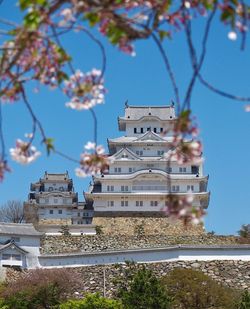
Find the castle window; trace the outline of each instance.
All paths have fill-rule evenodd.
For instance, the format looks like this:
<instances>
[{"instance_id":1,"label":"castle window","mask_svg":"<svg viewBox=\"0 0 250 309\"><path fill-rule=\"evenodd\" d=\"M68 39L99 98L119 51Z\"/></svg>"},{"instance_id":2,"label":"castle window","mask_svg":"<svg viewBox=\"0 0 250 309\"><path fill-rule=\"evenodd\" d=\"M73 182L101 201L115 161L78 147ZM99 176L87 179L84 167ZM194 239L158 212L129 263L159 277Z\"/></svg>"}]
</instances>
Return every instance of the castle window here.
<instances>
[{"instance_id":1,"label":"castle window","mask_svg":"<svg viewBox=\"0 0 250 309\"><path fill-rule=\"evenodd\" d=\"M159 206L158 205L158 201L151 201L150 204L150 206L155 207Z\"/></svg>"},{"instance_id":2,"label":"castle window","mask_svg":"<svg viewBox=\"0 0 250 309\"><path fill-rule=\"evenodd\" d=\"M136 206L139 207L139 206L142 207L143 205L143 201L136 201Z\"/></svg>"},{"instance_id":3,"label":"castle window","mask_svg":"<svg viewBox=\"0 0 250 309\"><path fill-rule=\"evenodd\" d=\"M107 202L108 206L113 207L114 205L114 201L109 201Z\"/></svg>"},{"instance_id":4,"label":"castle window","mask_svg":"<svg viewBox=\"0 0 250 309\"><path fill-rule=\"evenodd\" d=\"M145 132L144 131L142 127L141 129L141 133Z\"/></svg>"},{"instance_id":5,"label":"castle window","mask_svg":"<svg viewBox=\"0 0 250 309\"><path fill-rule=\"evenodd\" d=\"M121 191L128 191L128 186L121 186Z\"/></svg>"},{"instance_id":6,"label":"castle window","mask_svg":"<svg viewBox=\"0 0 250 309\"><path fill-rule=\"evenodd\" d=\"M58 203L58 199L54 199L54 203Z\"/></svg>"},{"instance_id":7,"label":"castle window","mask_svg":"<svg viewBox=\"0 0 250 309\"><path fill-rule=\"evenodd\" d=\"M157 153L158 156L162 156L164 153L164 151L162 150L158 150Z\"/></svg>"},{"instance_id":8,"label":"castle window","mask_svg":"<svg viewBox=\"0 0 250 309\"><path fill-rule=\"evenodd\" d=\"M137 150L136 153L138 155L142 156L143 155L143 151L141 151Z\"/></svg>"},{"instance_id":9,"label":"castle window","mask_svg":"<svg viewBox=\"0 0 250 309\"><path fill-rule=\"evenodd\" d=\"M180 167L179 170L179 172L184 173L186 173L186 167Z\"/></svg>"},{"instance_id":10,"label":"castle window","mask_svg":"<svg viewBox=\"0 0 250 309\"><path fill-rule=\"evenodd\" d=\"M107 187L107 191L114 191L114 186L112 186L108 185Z\"/></svg>"},{"instance_id":11,"label":"castle window","mask_svg":"<svg viewBox=\"0 0 250 309\"><path fill-rule=\"evenodd\" d=\"M49 210L49 214L53 214L53 210Z\"/></svg>"},{"instance_id":12,"label":"castle window","mask_svg":"<svg viewBox=\"0 0 250 309\"><path fill-rule=\"evenodd\" d=\"M148 126L147 131L150 131L150 127L149 128Z\"/></svg>"},{"instance_id":13,"label":"castle window","mask_svg":"<svg viewBox=\"0 0 250 309\"><path fill-rule=\"evenodd\" d=\"M80 213L78 212L77 216L78 214L78 217L80 217Z\"/></svg>"},{"instance_id":14,"label":"castle window","mask_svg":"<svg viewBox=\"0 0 250 309\"><path fill-rule=\"evenodd\" d=\"M154 128L154 132L157 133L157 128Z\"/></svg>"},{"instance_id":15,"label":"castle window","mask_svg":"<svg viewBox=\"0 0 250 309\"><path fill-rule=\"evenodd\" d=\"M122 207L126 206L127 208L128 204L128 201L121 201L121 205Z\"/></svg>"},{"instance_id":16,"label":"castle window","mask_svg":"<svg viewBox=\"0 0 250 309\"><path fill-rule=\"evenodd\" d=\"M62 214L62 210L58 210L58 214Z\"/></svg>"},{"instance_id":17,"label":"castle window","mask_svg":"<svg viewBox=\"0 0 250 309\"><path fill-rule=\"evenodd\" d=\"M116 167L115 169L115 173L121 173L121 168L120 167Z\"/></svg>"},{"instance_id":18,"label":"castle window","mask_svg":"<svg viewBox=\"0 0 250 309\"><path fill-rule=\"evenodd\" d=\"M132 173L132 168L130 166L129 171L129 173Z\"/></svg>"},{"instance_id":19,"label":"castle window","mask_svg":"<svg viewBox=\"0 0 250 309\"><path fill-rule=\"evenodd\" d=\"M173 185L172 188L173 193L174 192L178 192L180 189L179 185Z\"/></svg>"},{"instance_id":20,"label":"castle window","mask_svg":"<svg viewBox=\"0 0 250 309\"><path fill-rule=\"evenodd\" d=\"M134 133L137 133L137 128L134 128Z\"/></svg>"},{"instance_id":21,"label":"castle window","mask_svg":"<svg viewBox=\"0 0 250 309\"><path fill-rule=\"evenodd\" d=\"M160 128L160 132L162 133L163 132L163 128Z\"/></svg>"},{"instance_id":22,"label":"castle window","mask_svg":"<svg viewBox=\"0 0 250 309\"><path fill-rule=\"evenodd\" d=\"M167 167L166 171L169 173L173 172L172 171L172 167Z\"/></svg>"},{"instance_id":23,"label":"castle window","mask_svg":"<svg viewBox=\"0 0 250 309\"><path fill-rule=\"evenodd\" d=\"M192 185L187 185L187 191L194 191L194 186Z\"/></svg>"}]
</instances>

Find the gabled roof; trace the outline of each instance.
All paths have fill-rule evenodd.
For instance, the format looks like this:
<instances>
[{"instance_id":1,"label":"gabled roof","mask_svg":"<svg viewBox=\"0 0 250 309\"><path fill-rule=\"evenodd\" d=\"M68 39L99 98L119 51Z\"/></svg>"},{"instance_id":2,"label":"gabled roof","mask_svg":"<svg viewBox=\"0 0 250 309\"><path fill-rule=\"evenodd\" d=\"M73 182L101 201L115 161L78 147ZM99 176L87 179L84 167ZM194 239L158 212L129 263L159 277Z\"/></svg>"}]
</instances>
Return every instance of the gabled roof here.
<instances>
[{"instance_id":1,"label":"gabled roof","mask_svg":"<svg viewBox=\"0 0 250 309\"><path fill-rule=\"evenodd\" d=\"M169 117L175 118L175 112L174 107L173 105L165 106L132 106L126 105L124 118L126 119L137 120L143 117L148 116L153 116L158 118L162 120L167 120L172 119Z\"/></svg>"},{"instance_id":2,"label":"gabled roof","mask_svg":"<svg viewBox=\"0 0 250 309\"><path fill-rule=\"evenodd\" d=\"M117 143L121 144L132 143L136 141L140 141L139 139L141 138L149 132L151 132L151 134L154 134L159 137L159 139L151 140L149 141L152 142L152 141L159 142L171 142L173 141L173 137L165 136L166 137L161 137L153 132L149 131L139 137L135 136L123 136L116 138L106 140L108 141L108 144L113 143ZM145 141L144 140L140 140L143 142ZM146 140L145 140L146 143L148 141Z\"/></svg>"},{"instance_id":3,"label":"gabled roof","mask_svg":"<svg viewBox=\"0 0 250 309\"><path fill-rule=\"evenodd\" d=\"M0 235L11 235L30 236L39 236L39 237L43 235L43 233L37 231L31 223L27 224L17 223L10 223L0 222Z\"/></svg>"},{"instance_id":4,"label":"gabled roof","mask_svg":"<svg viewBox=\"0 0 250 309\"><path fill-rule=\"evenodd\" d=\"M112 159L119 160L143 160L138 156L134 153L134 152L129 149L125 147L121 149L110 157L111 159L112 161Z\"/></svg>"},{"instance_id":5,"label":"gabled roof","mask_svg":"<svg viewBox=\"0 0 250 309\"><path fill-rule=\"evenodd\" d=\"M141 136L135 140L135 142L142 141L161 141L165 142L166 140L157 134L151 131L148 131L146 132Z\"/></svg>"},{"instance_id":6,"label":"gabled roof","mask_svg":"<svg viewBox=\"0 0 250 309\"><path fill-rule=\"evenodd\" d=\"M27 254L28 252L17 245L14 241L10 241L10 242L4 245L0 246L0 252L5 250L9 248L15 249L20 252L24 254Z\"/></svg>"}]
</instances>

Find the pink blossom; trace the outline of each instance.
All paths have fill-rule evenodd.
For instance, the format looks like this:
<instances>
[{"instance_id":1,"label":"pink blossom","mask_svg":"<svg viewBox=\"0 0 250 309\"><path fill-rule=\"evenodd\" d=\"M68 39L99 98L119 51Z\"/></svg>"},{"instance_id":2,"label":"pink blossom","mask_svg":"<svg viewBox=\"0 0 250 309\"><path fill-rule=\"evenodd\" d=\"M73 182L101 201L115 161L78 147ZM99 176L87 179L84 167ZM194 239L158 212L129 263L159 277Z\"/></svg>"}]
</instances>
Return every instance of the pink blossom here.
<instances>
[{"instance_id":1,"label":"pink blossom","mask_svg":"<svg viewBox=\"0 0 250 309\"><path fill-rule=\"evenodd\" d=\"M205 214L205 213L204 209L200 207L196 207L192 206L194 198L192 194L190 192L188 195L181 197L183 196L177 196L173 194L169 195L165 205L165 208L163 210L168 217L173 219L177 219L181 220L184 224L184 225L193 224L199 224L203 222L203 218Z\"/></svg>"},{"instance_id":2,"label":"pink blossom","mask_svg":"<svg viewBox=\"0 0 250 309\"><path fill-rule=\"evenodd\" d=\"M246 112L250 112L250 104L249 104L245 106L245 110Z\"/></svg>"},{"instance_id":3,"label":"pink blossom","mask_svg":"<svg viewBox=\"0 0 250 309\"><path fill-rule=\"evenodd\" d=\"M66 106L78 110L89 109L93 107L98 104L104 104L104 95L106 91L103 84L103 78L101 78L101 70L93 69L92 71L85 74L79 70L78 70L72 75L68 81L65 81L65 86L63 90L66 95L70 98L70 102L66 103Z\"/></svg>"},{"instance_id":4,"label":"pink blossom","mask_svg":"<svg viewBox=\"0 0 250 309\"><path fill-rule=\"evenodd\" d=\"M76 168L75 172L78 177L85 177L96 174L106 172L108 169L110 162L108 156L104 154L104 150L103 146L100 145L96 146L95 143L89 142L83 147L87 150L92 150L93 152L92 153L84 151L81 155L80 163L80 167Z\"/></svg>"},{"instance_id":5,"label":"pink blossom","mask_svg":"<svg viewBox=\"0 0 250 309\"><path fill-rule=\"evenodd\" d=\"M230 31L228 34L228 38L233 41L235 41L237 38L237 33L234 31Z\"/></svg>"},{"instance_id":6,"label":"pink blossom","mask_svg":"<svg viewBox=\"0 0 250 309\"><path fill-rule=\"evenodd\" d=\"M16 147L10 149L10 154L13 160L19 163L24 164L28 164L36 160L41 154L40 152L36 150L36 147L32 146L30 143L22 141L23 140L18 139L16 142Z\"/></svg>"},{"instance_id":7,"label":"pink blossom","mask_svg":"<svg viewBox=\"0 0 250 309\"><path fill-rule=\"evenodd\" d=\"M7 172L9 172L12 170L8 167L7 162L6 160L0 160L0 182L2 182L4 178L4 174Z\"/></svg>"}]
</instances>

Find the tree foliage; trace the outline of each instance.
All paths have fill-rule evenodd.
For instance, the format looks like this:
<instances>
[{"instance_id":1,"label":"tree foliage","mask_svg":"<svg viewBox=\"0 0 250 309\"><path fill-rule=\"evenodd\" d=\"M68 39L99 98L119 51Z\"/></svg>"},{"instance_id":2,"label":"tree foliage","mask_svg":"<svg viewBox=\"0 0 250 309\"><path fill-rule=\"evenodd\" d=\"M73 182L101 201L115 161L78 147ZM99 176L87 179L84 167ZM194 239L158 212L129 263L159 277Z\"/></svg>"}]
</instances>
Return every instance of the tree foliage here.
<instances>
[{"instance_id":1,"label":"tree foliage","mask_svg":"<svg viewBox=\"0 0 250 309\"><path fill-rule=\"evenodd\" d=\"M88 294L84 296L84 299L80 300L70 300L65 303L62 304L58 307L61 309L121 309L123 308L122 304L119 300L115 300L109 299L102 297L97 293L98 294Z\"/></svg>"},{"instance_id":2,"label":"tree foliage","mask_svg":"<svg viewBox=\"0 0 250 309\"><path fill-rule=\"evenodd\" d=\"M238 234L241 236L239 237L250 239L250 224L244 224L243 226L242 224L240 231L239 229Z\"/></svg>"},{"instance_id":3,"label":"tree foliage","mask_svg":"<svg viewBox=\"0 0 250 309\"><path fill-rule=\"evenodd\" d=\"M170 296L174 297L173 308L190 309L216 308L219 309L237 309L236 304L238 300L238 293L228 288L222 286L202 272L190 269L185 269L177 268L172 271L166 276L162 279L162 283L165 285Z\"/></svg>"},{"instance_id":4,"label":"tree foliage","mask_svg":"<svg viewBox=\"0 0 250 309\"><path fill-rule=\"evenodd\" d=\"M125 308L126 309L132 309L136 308L141 309L166 309L170 308L171 300L166 291L165 287L161 283L159 279L149 270L144 267L138 270L134 275L132 275L131 281L126 288L120 288L119 295Z\"/></svg>"},{"instance_id":5,"label":"tree foliage","mask_svg":"<svg viewBox=\"0 0 250 309\"><path fill-rule=\"evenodd\" d=\"M71 273L65 269L55 269L51 270L41 269L36 269L22 274L17 280L9 282L1 292L2 306L6 306L11 309L29 309L50 308L53 306L60 304L60 302L66 300L67 296L73 293L79 279L76 275L73 278Z\"/></svg>"},{"instance_id":6,"label":"tree foliage","mask_svg":"<svg viewBox=\"0 0 250 309\"><path fill-rule=\"evenodd\" d=\"M238 308L236 309L250 309L250 292L249 292L246 290L245 290L241 297Z\"/></svg>"}]
</instances>

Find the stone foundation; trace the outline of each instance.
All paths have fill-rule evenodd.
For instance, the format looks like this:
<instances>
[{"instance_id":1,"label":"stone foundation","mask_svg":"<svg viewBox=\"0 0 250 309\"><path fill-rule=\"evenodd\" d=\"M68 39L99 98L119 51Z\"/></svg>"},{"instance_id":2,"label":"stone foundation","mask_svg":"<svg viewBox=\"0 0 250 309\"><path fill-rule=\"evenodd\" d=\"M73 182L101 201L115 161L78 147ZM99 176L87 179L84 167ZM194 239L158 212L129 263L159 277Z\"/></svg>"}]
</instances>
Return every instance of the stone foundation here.
<instances>
[{"instance_id":1,"label":"stone foundation","mask_svg":"<svg viewBox=\"0 0 250 309\"><path fill-rule=\"evenodd\" d=\"M130 236L135 235L139 233L146 235L184 235L201 235L205 233L203 225L190 225L186 228L181 221L177 220L173 221L166 217L108 217L99 217L95 216L92 223L97 226L101 226L102 230L105 235L126 235Z\"/></svg>"},{"instance_id":2,"label":"stone foundation","mask_svg":"<svg viewBox=\"0 0 250 309\"><path fill-rule=\"evenodd\" d=\"M250 290L250 269L249 262L245 261L218 261L188 261L168 262L144 264L147 269L151 269L155 274L156 276L160 278L166 275L175 268L185 268L197 270L201 270L202 272L223 285L236 289L246 289ZM105 292L107 297L113 297L117 288L115 281L127 268L126 264L119 267L116 265L107 265L103 266L91 266L75 268L70 268L67 270L71 272L75 278L81 278L81 286L78 287L77 291L81 292L90 292L92 293L99 292L103 295L104 289L104 275L105 277ZM7 280L15 280L15 279L21 274L12 270L8 270ZM142 264L137 264L136 267L141 267Z\"/></svg>"},{"instance_id":3,"label":"stone foundation","mask_svg":"<svg viewBox=\"0 0 250 309\"><path fill-rule=\"evenodd\" d=\"M56 225L60 226L65 225L70 225L72 224L71 219L42 219L40 220L39 221L39 225Z\"/></svg>"},{"instance_id":4,"label":"stone foundation","mask_svg":"<svg viewBox=\"0 0 250 309\"><path fill-rule=\"evenodd\" d=\"M163 247L180 244L195 245L226 245L243 243L239 237L231 236L215 236L207 234L202 235L192 236L178 236L156 235L135 235L131 236L125 235L124 236L118 235L93 235L71 236L44 236L41 241L41 254L47 254L69 253L78 252L97 252L111 250L130 249Z\"/></svg>"}]
</instances>

